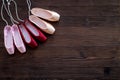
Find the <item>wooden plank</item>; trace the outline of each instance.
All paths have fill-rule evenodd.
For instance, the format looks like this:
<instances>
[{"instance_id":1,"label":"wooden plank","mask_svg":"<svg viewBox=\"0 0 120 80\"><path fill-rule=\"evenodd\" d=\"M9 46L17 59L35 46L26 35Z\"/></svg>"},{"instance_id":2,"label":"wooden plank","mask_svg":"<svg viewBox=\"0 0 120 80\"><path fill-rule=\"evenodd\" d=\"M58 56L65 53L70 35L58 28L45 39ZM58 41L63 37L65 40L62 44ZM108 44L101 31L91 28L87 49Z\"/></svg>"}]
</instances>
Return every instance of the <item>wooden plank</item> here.
<instances>
[{"instance_id":1,"label":"wooden plank","mask_svg":"<svg viewBox=\"0 0 120 80\"><path fill-rule=\"evenodd\" d=\"M32 3L35 5L38 3L41 3L37 5L40 6L98 6L111 5L119 5L119 0L104 0L106 1L100 0L62 0L58 1L54 0L50 1L51 0L42 0L38 1L40 0L36 0ZM46 2L47 2L47 3L46 4Z\"/></svg>"},{"instance_id":2,"label":"wooden plank","mask_svg":"<svg viewBox=\"0 0 120 80\"><path fill-rule=\"evenodd\" d=\"M57 7L51 6L45 7L47 6L43 7L43 8L53 10L61 14L61 16L102 16L100 17L104 16L102 17L107 16L120 16L119 6L95 6L97 7L93 6L80 6L82 7L76 6L72 7L66 6ZM24 12L19 15L22 16L23 19L24 17L27 18L27 8L26 6L25 11L22 11L22 9L19 10L19 14L21 11ZM13 7L11 10L15 10ZM11 12L14 14L15 16L15 12ZM24 8L23 6L22 8ZM75 12L77 13L74 13Z\"/></svg>"}]
</instances>

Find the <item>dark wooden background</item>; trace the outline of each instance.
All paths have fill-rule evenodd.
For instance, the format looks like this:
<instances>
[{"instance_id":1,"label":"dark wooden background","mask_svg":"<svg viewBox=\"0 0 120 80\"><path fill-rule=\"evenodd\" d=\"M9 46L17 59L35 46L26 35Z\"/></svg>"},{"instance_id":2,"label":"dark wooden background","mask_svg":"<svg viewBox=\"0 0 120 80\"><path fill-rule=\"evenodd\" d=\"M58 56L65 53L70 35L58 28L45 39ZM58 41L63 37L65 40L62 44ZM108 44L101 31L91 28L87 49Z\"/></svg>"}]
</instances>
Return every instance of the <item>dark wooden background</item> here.
<instances>
[{"instance_id":1,"label":"dark wooden background","mask_svg":"<svg viewBox=\"0 0 120 80\"><path fill-rule=\"evenodd\" d=\"M36 49L32 49L28 47L27 48L27 53L25 54L20 54L17 50L15 54L16 55L10 56L8 55L4 47L3 38L3 29L5 25L5 24L0 17L0 80L120 80L120 0L32 0L32 7L39 7L56 11L61 14L61 18L59 22L55 23L51 23L56 27L56 32L53 36L49 36L48 40L46 43L42 44L39 43L39 47ZM25 0L15 0L18 4L19 8L18 7L20 17L24 19L27 18L27 6ZM12 8L13 16L14 14L14 8ZM7 17L6 15L5 13L5 17ZM6 19L9 20L9 18Z\"/></svg>"}]
</instances>

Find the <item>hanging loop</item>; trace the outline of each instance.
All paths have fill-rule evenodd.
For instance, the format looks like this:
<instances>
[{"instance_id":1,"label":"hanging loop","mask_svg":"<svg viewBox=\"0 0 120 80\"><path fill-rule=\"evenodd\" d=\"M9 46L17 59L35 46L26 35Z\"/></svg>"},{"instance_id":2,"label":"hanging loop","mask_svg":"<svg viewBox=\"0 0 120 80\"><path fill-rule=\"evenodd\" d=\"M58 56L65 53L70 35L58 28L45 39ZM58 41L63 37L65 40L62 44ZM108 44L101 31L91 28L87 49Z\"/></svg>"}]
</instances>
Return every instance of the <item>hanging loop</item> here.
<instances>
[{"instance_id":1,"label":"hanging loop","mask_svg":"<svg viewBox=\"0 0 120 80\"><path fill-rule=\"evenodd\" d=\"M14 1L16 0L12 0L12 2L13 2L15 6L16 16L19 21L24 22L24 20L20 19L19 15L18 14L18 6L16 2Z\"/></svg>"},{"instance_id":2,"label":"hanging loop","mask_svg":"<svg viewBox=\"0 0 120 80\"><path fill-rule=\"evenodd\" d=\"M1 16L2 20L6 23L7 26L8 24L8 23L6 19L4 18L3 14L4 2L2 2L1 11Z\"/></svg>"},{"instance_id":3,"label":"hanging loop","mask_svg":"<svg viewBox=\"0 0 120 80\"><path fill-rule=\"evenodd\" d=\"M27 1L28 9L28 16L30 16L31 4L31 0L25 0Z\"/></svg>"}]
</instances>

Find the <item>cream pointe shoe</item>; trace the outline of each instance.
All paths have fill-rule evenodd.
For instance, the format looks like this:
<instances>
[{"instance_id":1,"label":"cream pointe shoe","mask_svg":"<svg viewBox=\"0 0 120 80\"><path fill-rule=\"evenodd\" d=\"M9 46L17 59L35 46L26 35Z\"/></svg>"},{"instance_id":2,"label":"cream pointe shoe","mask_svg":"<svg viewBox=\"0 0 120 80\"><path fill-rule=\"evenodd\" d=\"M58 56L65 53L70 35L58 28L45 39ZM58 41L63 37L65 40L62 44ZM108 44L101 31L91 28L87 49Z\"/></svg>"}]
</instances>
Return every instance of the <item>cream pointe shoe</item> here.
<instances>
[{"instance_id":1,"label":"cream pointe shoe","mask_svg":"<svg viewBox=\"0 0 120 80\"><path fill-rule=\"evenodd\" d=\"M5 47L7 51L10 55L14 54L15 50L14 46L12 33L11 28L11 26L7 25L6 27L5 25L4 32L4 41Z\"/></svg>"},{"instance_id":2,"label":"cream pointe shoe","mask_svg":"<svg viewBox=\"0 0 120 80\"><path fill-rule=\"evenodd\" d=\"M11 27L14 41L14 43L16 47L21 53L25 53L26 52L26 48L24 44L21 36L20 33L18 26L15 24L13 25L11 26L13 27Z\"/></svg>"},{"instance_id":3,"label":"cream pointe shoe","mask_svg":"<svg viewBox=\"0 0 120 80\"><path fill-rule=\"evenodd\" d=\"M32 8L31 13L34 15L49 21L59 21L60 17L60 15L56 12L44 9L40 8Z\"/></svg>"},{"instance_id":4,"label":"cream pointe shoe","mask_svg":"<svg viewBox=\"0 0 120 80\"><path fill-rule=\"evenodd\" d=\"M44 21L36 16L32 15L30 15L29 18L29 20L33 23L43 31L49 34L54 34L55 30L55 28L50 24Z\"/></svg>"}]
</instances>

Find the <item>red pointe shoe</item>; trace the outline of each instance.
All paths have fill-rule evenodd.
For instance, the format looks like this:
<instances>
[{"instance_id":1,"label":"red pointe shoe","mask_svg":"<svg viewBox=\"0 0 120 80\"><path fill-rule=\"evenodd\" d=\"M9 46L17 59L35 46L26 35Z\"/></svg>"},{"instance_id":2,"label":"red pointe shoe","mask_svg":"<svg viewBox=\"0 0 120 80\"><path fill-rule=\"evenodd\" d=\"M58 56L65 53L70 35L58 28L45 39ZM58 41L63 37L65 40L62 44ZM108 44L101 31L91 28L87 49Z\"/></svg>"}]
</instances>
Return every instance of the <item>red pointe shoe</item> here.
<instances>
[{"instance_id":1,"label":"red pointe shoe","mask_svg":"<svg viewBox=\"0 0 120 80\"><path fill-rule=\"evenodd\" d=\"M25 43L29 46L33 48L37 47L39 45L37 43L32 37L25 27L26 26L22 23L20 23L19 26L18 26L22 37Z\"/></svg>"},{"instance_id":2,"label":"red pointe shoe","mask_svg":"<svg viewBox=\"0 0 120 80\"><path fill-rule=\"evenodd\" d=\"M47 37L38 29L29 21L27 19L25 22L25 25L28 30L34 37L42 42L45 42L47 39Z\"/></svg>"}]
</instances>

